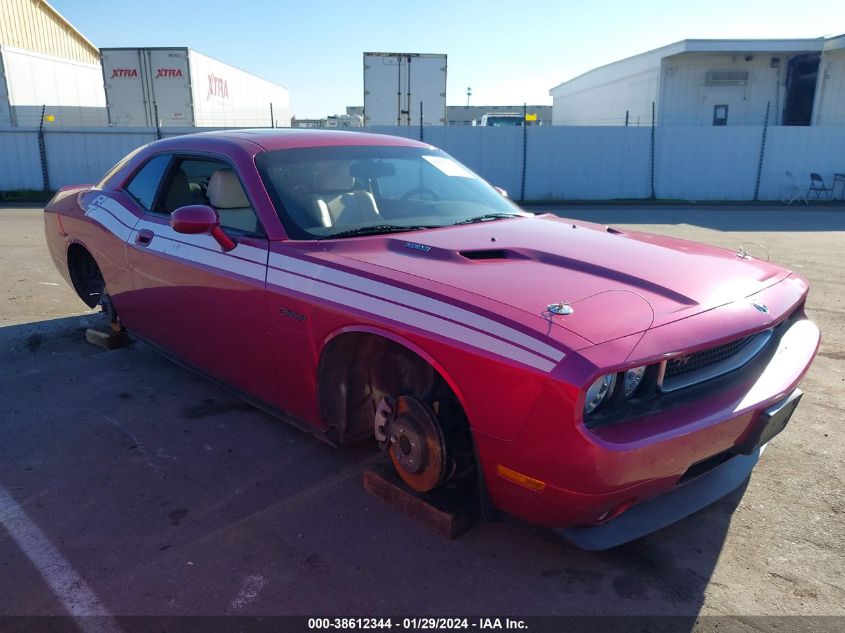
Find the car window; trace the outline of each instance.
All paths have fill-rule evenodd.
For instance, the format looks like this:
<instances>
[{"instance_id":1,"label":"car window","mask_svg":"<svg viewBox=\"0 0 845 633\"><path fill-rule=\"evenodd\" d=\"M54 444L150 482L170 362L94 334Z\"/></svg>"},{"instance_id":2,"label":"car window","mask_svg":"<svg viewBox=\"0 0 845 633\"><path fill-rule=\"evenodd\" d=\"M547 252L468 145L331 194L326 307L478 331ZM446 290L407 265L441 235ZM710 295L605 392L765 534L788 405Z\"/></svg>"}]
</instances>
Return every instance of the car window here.
<instances>
[{"instance_id":1,"label":"car window","mask_svg":"<svg viewBox=\"0 0 845 633\"><path fill-rule=\"evenodd\" d=\"M295 239L330 238L335 235L350 236L370 229L388 231L410 230L414 227L435 228L483 219L527 215L471 171L443 152L425 147L367 146L331 146L267 151L256 156L256 164L288 235Z\"/></svg>"},{"instance_id":2,"label":"car window","mask_svg":"<svg viewBox=\"0 0 845 633\"><path fill-rule=\"evenodd\" d=\"M139 172L134 176L126 188L130 195L146 210L151 210L163 176L171 159L171 155L160 155L153 158L143 166Z\"/></svg>"},{"instance_id":3,"label":"car window","mask_svg":"<svg viewBox=\"0 0 845 633\"><path fill-rule=\"evenodd\" d=\"M157 212L170 214L178 208L184 206L198 204L206 205L210 204L206 194L208 183L213 173L218 170L228 168L224 162L207 159L181 159L176 160L170 173L155 210Z\"/></svg>"},{"instance_id":4,"label":"car window","mask_svg":"<svg viewBox=\"0 0 845 633\"><path fill-rule=\"evenodd\" d=\"M101 179L96 186L98 188L103 188L108 181L121 169L141 151L145 149L148 145L144 145L137 148L118 161Z\"/></svg>"},{"instance_id":5,"label":"car window","mask_svg":"<svg viewBox=\"0 0 845 633\"><path fill-rule=\"evenodd\" d=\"M169 214L183 206L199 204L213 207L218 213L221 225L224 229L242 234L263 234L256 214L237 175L227 163L215 159L197 158L176 158L156 207L157 212Z\"/></svg>"}]
</instances>

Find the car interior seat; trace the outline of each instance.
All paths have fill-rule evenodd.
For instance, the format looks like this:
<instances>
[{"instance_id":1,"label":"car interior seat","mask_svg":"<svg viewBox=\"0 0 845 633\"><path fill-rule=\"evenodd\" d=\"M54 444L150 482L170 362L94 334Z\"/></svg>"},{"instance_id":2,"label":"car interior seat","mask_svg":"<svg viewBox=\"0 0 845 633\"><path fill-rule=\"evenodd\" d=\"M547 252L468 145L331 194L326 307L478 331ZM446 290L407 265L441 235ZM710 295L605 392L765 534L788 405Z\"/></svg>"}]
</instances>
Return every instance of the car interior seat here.
<instances>
[{"instance_id":1,"label":"car interior seat","mask_svg":"<svg viewBox=\"0 0 845 633\"><path fill-rule=\"evenodd\" d=\"M188 179L185 173L182 169L178 169L174 174L162 204L166 213L171 213L180 207L195 204L207 204L199 184L189 183Z\"/></svg>"},{"instance_id":2,"label":"car interior seat","mask_svg":"<svg viewBox=\"0 0 845 633\"><path fill-rule=\"evenodd\" d=\"M351 162L347 161L324 161L316 165L314 171L314 190L319 193L312 194L312 202L320 225L327 227L350 225L378 220L380 216L375 200L371 192L356 186L355 179L350 173Z\"/></svg>"},{"instance_id":3,"label":"car interior seat","mask_svg":"<svg viewBox=\"0 0 845 633\"><path fill-rule=\"evenodd\" d=\"M207 188L207 195L210 205L216 209L219 215L221 226L245 231L251 233L258 233L258 226L257 217L235 173L227 168L212 173Z\"/></svg>"}]
</instances>

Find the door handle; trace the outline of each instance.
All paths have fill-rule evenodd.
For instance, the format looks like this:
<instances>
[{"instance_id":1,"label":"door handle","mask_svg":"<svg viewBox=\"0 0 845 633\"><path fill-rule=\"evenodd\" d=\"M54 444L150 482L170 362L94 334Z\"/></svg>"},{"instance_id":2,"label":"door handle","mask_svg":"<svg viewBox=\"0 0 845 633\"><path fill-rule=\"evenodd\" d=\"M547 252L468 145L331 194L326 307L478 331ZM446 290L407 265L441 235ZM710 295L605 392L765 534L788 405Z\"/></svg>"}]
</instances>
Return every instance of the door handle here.
<instances>
[{"instance_id":1,"label":"door handle","mask_svg":"<svg viewBox=\"0 0 845 633\"><path fill-rule=\"evenodd\" d=\"M150 243L154 236L153 232L147 229L141 229L138 233L135 239L135 243L142 246L146 246Z\"/></svg>"}]
</instances>

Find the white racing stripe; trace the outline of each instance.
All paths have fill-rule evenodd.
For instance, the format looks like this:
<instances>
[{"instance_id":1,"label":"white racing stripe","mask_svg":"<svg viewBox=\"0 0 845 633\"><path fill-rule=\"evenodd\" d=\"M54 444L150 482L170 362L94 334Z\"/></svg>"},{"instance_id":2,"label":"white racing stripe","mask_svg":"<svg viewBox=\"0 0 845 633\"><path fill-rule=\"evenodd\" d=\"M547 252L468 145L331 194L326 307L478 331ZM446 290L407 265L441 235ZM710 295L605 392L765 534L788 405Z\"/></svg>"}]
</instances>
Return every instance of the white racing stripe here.
<instances>
[{"instance_id":1,"label":"white racing stripe","mask_svg":"<svg viewBox=\"0 0 845 633\"><path fill-rule=\"evenodd\" d=\"M127 226L132 227L138 222L138 218L130 211L113 199L104 195L100 195L92 203L103 208L110 213Z\"/></svg>"},{"instance_id":2,"label":"white racing stripe","mask_svg":"<svg viewBox=\"0 0 845 633\"><path fill-rule=\"evenodd\" d=\"M107 230L124 241L128 240L132 232L131 226L126 226L105 209L94 205L89 205L86 212L86 216L94 220Z\"/></svg>"},{"instance_id":3,"label":"white racing stripe","mask_svg":"<svg viewBox=\"0 0 845 633\"><path fill-rule=\"evenodd\" d=\"M166 224L161 224L144 220L140 220L135 228L137 230L147 229L153 232L157 238L163 237L174 241L178 241L209 250L218 253L225 259L236 257L248 260L262 265L266 264L268 255L266 250L238 243L233 250L225 253L221 252L219 243L211 236L206 234L199 234L191 235L179 233Z\"/></svg>"},{"instance_id":4,"label":"white racing stripe","mask_svg":"<svg viewBox=\"0 0 845 633\"><path fill-rule=\"evenodd\" d=\"M259 281L264 282L267 269L265 265L229 256L225 253L208 250L183 242L170 239L157 234L145 249L168 255L190 262L198 263L227 272L233 273Z\"/></svg>"},{"instance_id":5,"label":"white racing stripe","mask_svg":"<svg viewBox=\"0 0 845 633\"><path fill-rule=\"evenodd\" d=\"M178 233L167 224L162 224L140 219L122 205L108 196L102 195L97 197L87 209L86 215L104 226L116 235L125 241L129 241L129 233L123 229L121 225L137 231L144 229L151 230L158 237L163 237L218 253L226 260L233 258L240 258L262 265L266 263L268 255L266 250L239 243L236 248L227 253L220 252L220 247L218 243L212 236L203 234L191 235ZM259 277L263 279L263 272Z\"/></svg>"},{"instance_id":6,"label":"white racing stripe","mask_svg":"<svg viewBox=\"0 0 845 633\"><path fill-rule=\"evenodd\" d=\"M380 297L448 318L460 321L475 328L495 335L527 348L552 360L559 361L565 357L563 352L526 334L478 314L420 294L340 271L332 268L277 254L271 253L269 262L271 267L287 270Z\"/></svg>"},{"instance_id":7,"label":"white racing stripe","mask_svg":"<svg viewBox=\"0 0 845 633\"><path fill-rule=\"evenodd\" d=\"M69 615L79 619L74 622L86 633L103 633L121 631L92 589L61 554L45 534L28 516L4 487L0 485L0 523L37 570ZM99 616L94 619L88 616Z\"/></svg>"},{"instance_id":8,"label":"white racing stripe","mask_svg":"<svg viewBox=\"0 0 845 633\"><path fill-rule=\"evenodd\" d=\"M552 370L556 363L536 354L481 332L445 319L346 289L271 268L268 272L268 283L281 287L350 307L457 341L547 372Z\"/></svg>"},{"instance_id":9,"label":"white racing stripe","mask_svg":"<svg viewBox=\"0 0 845 633\"><path fill-rule=\"evenodd\" d=\"M216 240L209 235L186 235L175 232L169 225L140 220L127 209L107 196L99 196L85 213L126 242L131 242L140 230L146 229L154 232L154 238L145 249L183 260L200 264L255 280L263 281L320 299L324 299L427 331L545 371L550 371L565 355L561 350L520 331L481 315L424 295L297 258L271 253L267 269L268 254L265 250L241 244L228 253L222 252Z\"/></svg>"}]
</instances>

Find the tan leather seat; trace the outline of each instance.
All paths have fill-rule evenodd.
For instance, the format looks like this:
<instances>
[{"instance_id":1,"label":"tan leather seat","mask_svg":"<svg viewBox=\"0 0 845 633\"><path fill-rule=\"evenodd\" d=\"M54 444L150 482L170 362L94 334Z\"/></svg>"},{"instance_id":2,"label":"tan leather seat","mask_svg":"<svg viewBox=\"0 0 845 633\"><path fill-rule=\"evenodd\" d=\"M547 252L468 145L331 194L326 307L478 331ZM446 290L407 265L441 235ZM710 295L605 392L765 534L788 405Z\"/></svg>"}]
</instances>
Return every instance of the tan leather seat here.
<instances>
[{"instance_id":1,"label":"tan leather seat","mask_svg":"<svg viewBox=\"0 0 845 633\"><path fill-rule=\"evenodd\" d=\"M233 228L252 233L258 232L258 226L257 217L236 174L232 170L225 169L216 171L211 175L207 189L207 195L210 205L216 209L220 218L220 224L225 228Z\"/></svg>"},{"instance_id":2,"label":"tan leather seat","mask_svg":"<svg viewBox=\"0 0 845 633\"><path fill-rule=\"evenodd\" d=\"M379 219L380 215L374 198L370 192L363 189L353 189L355 182L350 173L351 161L324 161L316 164L314 174L314 190L320 193L312 194L312 201L321 226L332 227L368 222Z\"/></svg>"}]
</instances>

